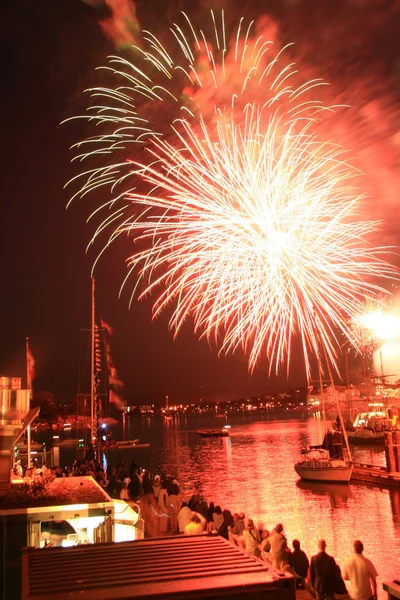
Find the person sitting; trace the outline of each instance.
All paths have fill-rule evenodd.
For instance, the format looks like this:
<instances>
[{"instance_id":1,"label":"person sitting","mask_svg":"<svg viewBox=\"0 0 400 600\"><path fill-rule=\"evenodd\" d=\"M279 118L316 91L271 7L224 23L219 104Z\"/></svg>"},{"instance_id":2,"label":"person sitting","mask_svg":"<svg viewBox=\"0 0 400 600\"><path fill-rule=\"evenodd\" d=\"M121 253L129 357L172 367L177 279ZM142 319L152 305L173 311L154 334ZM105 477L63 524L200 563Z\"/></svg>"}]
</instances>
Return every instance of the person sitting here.
<instances>
[{"instance_id":1,"label":"person sitting","mask_svg":"<svg viewBox=\"0 0 400 600\"><path fill-rule=\"evenodd\" d=\"M130 499L129 491L128 486L130 482L129 478L125 478L124 483L123 481L123 486L120 492L120 496L119 496L121 500L125 500L126 501Z\"/></svg>"},{"instance_id":2,"label":"person sitting","mask_svg":"<svg viewBox=\"0 0 400 600\"><path fill-rule=\"evenodd\" d=\"M190 521L185 527L183 532L187 535L191 535L202 534L203 532L203 526L200 520L200 519L196 513L192 513Z\"/></svg>"},{"instance_id":3,"label":"person sitting","mask_svg":"<svg viewBox=\"0 0 400 600\"><path fill-rule=\"evenodd\" d=\"M179 531L179 533L185 533L185 528L191 521L192 512L186 502L183 502L180 511L179 511L177 516Z\"/></svg>"},{"instance_id":4,"label":"person sitting","mask_svg":"<svg viewBox=\"0 0 400 600\"><path fill-rule=\"evenodd\" d=\"M246 526L241 537L242 541L243 540L246 552L255 556L259 557L260 555L259 545L261 541L260 535L258 530L255 526L253 520L249 518Z\"/></svg>"},{"instance_id":5,"label":"person sitting","mask_svg":"<svg viewBox=\"0 0 400 600\"><path fill-rule=\"evenodd\" d=\"M226 508L223 512L223 522L221 526L218 530L218 534L222 537L227 540L229 539L229 529L233 524L233 518L231 512L227 509Z\"/></svg>"},{"instance_id":6,"label":"person sitting","mask_svg":"<svg viewBox=\"0 0 400 600\"><path fill-rule=\"evenodd\" d=\"M265 529L265 530L262 531L261 538L262 536L261 542L259 546L259 548L261 555L261 559L267 563L271 566L272 566L272 559L270 551L271 547L269 539L269 531Z\"/></svg>"},{"instance_id":7,"label":"person sitting","mask_svg":"<svg viewBox=\"0 0 400 600\"><path fill-rule=\"evenodd\" d=\"M239 545L240 547L244 547L240 540L245 527L244 521L245 517L244 513L239 514L235 513L233 516L233 525L230 527L228 527L229 536L229 540L231 543Z\"/></svg>"},{"instance_id":8,"label":"person sitting","mask_svg":"<svg viewBox=\"0 0 400 600\"><path fill-rule=\"evenodd\" d=\"M212 520L207 524L207 531L211 532L214 531L214 532L219 530L219 529L222 525L224 521L222 510L220 506L216 506L214 509L212 516Z\"/></svg>"}]
</instances>

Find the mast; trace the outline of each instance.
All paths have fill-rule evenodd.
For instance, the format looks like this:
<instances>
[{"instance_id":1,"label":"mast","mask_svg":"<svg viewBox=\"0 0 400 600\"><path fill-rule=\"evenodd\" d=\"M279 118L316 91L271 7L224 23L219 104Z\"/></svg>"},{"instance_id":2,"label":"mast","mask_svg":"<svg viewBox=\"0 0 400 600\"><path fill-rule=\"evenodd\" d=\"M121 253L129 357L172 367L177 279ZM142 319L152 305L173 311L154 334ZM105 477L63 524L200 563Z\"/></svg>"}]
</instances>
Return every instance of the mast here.
<instances>
[{"instance_id":1,"label":"mast","mask_svg":"<svg viewBox=\"0 0 400 600\"><path fill-rule=\"evenodd\" d=\"M333 388L340 421L341 426L342 430L342 434L345 440L346 447L350 461L352 461L352 458L350 448L342 414L337 396L336 388L335 387L329 361L328 358L326 348L323 343L320 335L319 338L320 344L319 344L322 348L324 359L328 370L330 382ZM317 352L317 356L319 372L321 391L322 395L322 369L321 358L319 352ZM324 428L326 433L326 422L325 403L323 395L323 414ZM318 335L318 318L315 313L315 328Z\"/></svg>"},{"instance_id":2,"label":"mast","mask_svg":"<svg viewBox=\"0 0 400 600\"><path fill-rule=\"evenodd\" d=\"M319 378L320 392L322 408L323 422L324 433L326 433L326 417L325 404L325 400L323 388L322 371L322 367L321 360L319 352L318 351L317 356Z\"/></svg>"},{"instance_id":3,"label":"mast","mask_svg":"<svg viewBox=\"0 0 400 600\"><path fill-rule=\"evenodd\" d=\"M336 404L339 416L340 424L341 424L342 434L344 438L346 447L350 461L352 461L352 457L344 422L338 398L336 389L334 383L332 373L328 359L325 347L323 345L324 356L328 371L330 380L332 386L334 391Z\"/></svg>"},{"instance_id":4,"label":"mast","mask_svg":"<svg viewBox=\"0 0 400 600\"><path fill-rule=\"evenodd\" d=\"M93 276L91 279L91 345L91 385L90 389L91 407L91 420L90 424L91 434L91 444L95 440L96 434L96 408L95 403L96 403L95 380L95 280Z\"/></svg>"}]
</instances>

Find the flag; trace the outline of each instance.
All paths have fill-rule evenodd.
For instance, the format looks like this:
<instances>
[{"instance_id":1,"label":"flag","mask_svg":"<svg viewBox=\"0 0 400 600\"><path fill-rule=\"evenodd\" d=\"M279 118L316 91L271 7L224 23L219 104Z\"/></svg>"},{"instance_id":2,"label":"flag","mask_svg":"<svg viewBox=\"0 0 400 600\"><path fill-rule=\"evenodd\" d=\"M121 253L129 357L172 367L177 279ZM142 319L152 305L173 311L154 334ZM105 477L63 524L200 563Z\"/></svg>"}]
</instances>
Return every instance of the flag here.
<instances>
[{"instance_id":1,"label":"flag","mask_svg":"<svg viewBox=\"0 0 400 600\"><path fill-rule=\"evenodd\" d=\"M109 376L109 384L115 388L119 390L123 388L123 383L118 377L117 371L115 367L111 356L110 347L107 341L105 341L105 347L107 363Z\"/></svg>"},{"instance_id":2,"label":"flag","mask_svg":"<svg viewBox=\"0 0 400 600\"><path fill-rule=\"evenodd\" d=\"M119 394L111 388L109 392L109 396L110 402L112 402L118 409L122 410L124 407L125 409L126 404Z\"/></svg>"},{"instance_id":3,"label":"flag","mask_svg":"<svg viewBox=\"0 0 400 600\"><path fill-rule=\"evenodd\" d=\"M101 325L102 328L106 331L109 336L113 335L114 331L112 327L106 322L102 319L100 319Z\"/></svg>"},{"instance_id":4,"label":"flag","mask_svg":"<svg viewBox=\"0 0 400 600\"><path fill-rule=\"evenodd\" d=\"M35 360L32 353L31 349L29 345L29 340L27 337L26 344L26 351L27 373L27 389L32 390L32 382L35 377L35 369L34 371L35 364Z\"/></svg>"}]
</instances>

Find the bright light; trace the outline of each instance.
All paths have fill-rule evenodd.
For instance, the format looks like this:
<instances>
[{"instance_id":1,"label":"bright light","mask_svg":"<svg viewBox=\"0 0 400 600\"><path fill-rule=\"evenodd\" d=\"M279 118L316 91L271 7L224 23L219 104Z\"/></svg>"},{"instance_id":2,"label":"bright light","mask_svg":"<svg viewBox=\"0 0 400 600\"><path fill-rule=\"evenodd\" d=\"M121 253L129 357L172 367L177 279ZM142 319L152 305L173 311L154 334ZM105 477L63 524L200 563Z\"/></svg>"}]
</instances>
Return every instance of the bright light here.
<instances>
[{"instance_id":1,"label":"bright light","mask_svg":"<svg viewBox=\"0 0 400 600\"><path fill-rule=\"evenodd\" d=\"M382 340L389 340L398 339L400 336L400 316L397 314L380 311L377 311L368 313L361 317L360 320L364 326L371 330L375 338Z\"/></svg>"}]
</instances>

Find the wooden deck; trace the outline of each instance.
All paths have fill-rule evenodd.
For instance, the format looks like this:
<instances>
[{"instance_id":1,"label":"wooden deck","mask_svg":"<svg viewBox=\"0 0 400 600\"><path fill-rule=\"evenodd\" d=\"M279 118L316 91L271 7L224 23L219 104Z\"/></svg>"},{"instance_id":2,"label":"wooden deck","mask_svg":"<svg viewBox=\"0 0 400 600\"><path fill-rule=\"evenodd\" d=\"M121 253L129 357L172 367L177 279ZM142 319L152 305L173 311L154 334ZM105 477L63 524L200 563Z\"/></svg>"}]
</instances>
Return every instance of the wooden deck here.
<instances>
[{"instance_id":1,"label":"wooden deck","mask_svg":"<svg viewBox=\"0 0 400 600\"><path fill-rule=\"evenodd\" d=\"M88 600L194 600L222 598L246 598L250 600L297 600L293 575L271 573L267 565L220 537L211 535L178 536L109 544L82 545L68 548L30 549L23 550L22 600L67 600L84 598ZM302 596L302 600L310 600L309 596Z\"/></svg>"},{"instance_id":2,"label":"wooden deck","mask_svg":"<svg viewBox=\"0 0 400 600\"><path fill-rule=\"evenodd\" d=\"M314 600L313 596L309 593L309 591L305 589L296 589L296 600Z\"/></svg>"},{"instance_id":3,"label":"wooden deck","mask_svg":"<svg viewBox=\"0 0 400 600\"><path fill-rule=\"evenodd\" d=\"M351 482L361 482L386 487L392 487L400 489L400 472L390 472L384 467L383 467L360 463L355 463L351 478Z\"/></svg>"}]
</instances>

